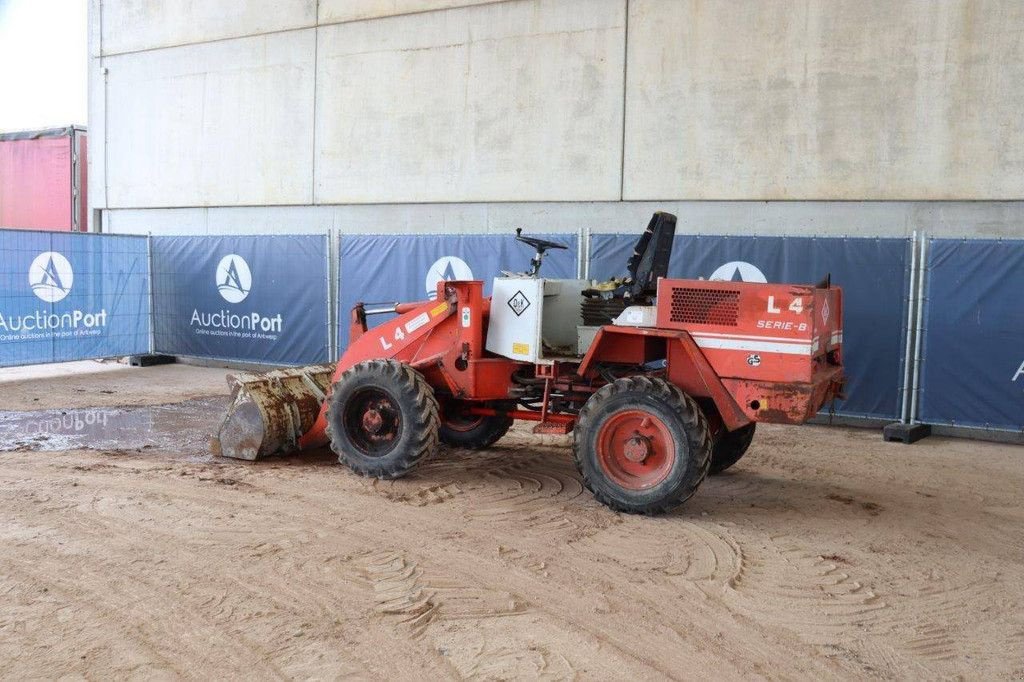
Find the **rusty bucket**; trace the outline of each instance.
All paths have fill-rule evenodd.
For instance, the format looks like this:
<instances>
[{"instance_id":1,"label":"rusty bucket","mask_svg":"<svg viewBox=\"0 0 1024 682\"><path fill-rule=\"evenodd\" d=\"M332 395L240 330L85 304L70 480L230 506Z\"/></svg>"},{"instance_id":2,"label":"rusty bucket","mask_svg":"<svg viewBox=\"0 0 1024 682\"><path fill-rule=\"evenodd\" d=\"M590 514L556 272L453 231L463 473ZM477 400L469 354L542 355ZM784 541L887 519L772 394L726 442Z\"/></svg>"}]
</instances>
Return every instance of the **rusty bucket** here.
<instances>
[{"instance_id":1,"label":"rusty bucket","mask_svg":"<svg viewBox=\"0 0 1024 682\"><path fill-rule=\"evenodd\" d=\"M212 445L213 453L237 459L254 460L298 450L298 438L314 425L329 387L334 369L334 365L314 365L303 367L277 370L266 373L239 373L228 376L228 383L232 390L232 403Z\"/></svg>"}]
</instances>

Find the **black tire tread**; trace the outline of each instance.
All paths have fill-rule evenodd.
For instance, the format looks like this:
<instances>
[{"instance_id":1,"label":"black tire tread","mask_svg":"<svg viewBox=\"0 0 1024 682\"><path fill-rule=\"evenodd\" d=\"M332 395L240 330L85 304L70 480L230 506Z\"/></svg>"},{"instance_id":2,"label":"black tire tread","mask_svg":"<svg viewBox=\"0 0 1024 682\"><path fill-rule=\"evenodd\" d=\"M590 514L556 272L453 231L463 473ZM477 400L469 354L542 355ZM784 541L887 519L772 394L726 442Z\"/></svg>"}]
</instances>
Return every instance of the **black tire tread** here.
<instances>
[{"instance_id":1,"label":"black tire tread","mask_svg":"<svg viewBox=\"0 0 1024 682\"><path fill-rule=\"evenodd\" d=\"M469 431L460 432L448 429L442 419L439 434L440 440L443 444L453 447L477 450L488 448L502 438L508 431L514 423L513 418L494 416L484 418L480 425Z\"/></svg>"},{"instance_id":2,"label":"black tire tread","mask_svg":"<svg viewBox=\"0 0 1024 682\"><path fill-rule=\"evenodd\" d=\"M338 390L333 390L327 414L327 433L333 450L341 463L346 465L357 474L385 479L394 479L405 475L419 463L433 455L437 450L439 441L440 409L432 388L423 376L407 364L391 359L376 359L358 363L344 372L335 384L335 388L344 382L368 375L376 375L377 383L388 384L399 392L411 396L415 419L405 422L416 429L409 440L409 447L380 463L366 464L349 455L335 437L330 416L332 412L341 410L341 406L334 404Z\"/></svg>"},{"instance_id":3,"label":"black tire tread","mask_svg":"<svg viewBox=\"0 0 1024 682\"><path fill-rule=\"evenodd\" d=\"M597 500L616 511L653 515L665 513L678 506L691 497L706 477L710 468L712 444L709 426L702 410L695 400L674 385L660 378L640 376L618 378L594 393L581 410L574 429L573 455L575 464L583 479L584 484ZM692 484L677 490L671 498L639 507L625 504L605 494L591 479L584 465L583 441L586 430L590 428L594 412L611 398L625 392L638 392L657 397L681 417L691 451L697 459L698 473Z\"/></svg>"}]
</instances>

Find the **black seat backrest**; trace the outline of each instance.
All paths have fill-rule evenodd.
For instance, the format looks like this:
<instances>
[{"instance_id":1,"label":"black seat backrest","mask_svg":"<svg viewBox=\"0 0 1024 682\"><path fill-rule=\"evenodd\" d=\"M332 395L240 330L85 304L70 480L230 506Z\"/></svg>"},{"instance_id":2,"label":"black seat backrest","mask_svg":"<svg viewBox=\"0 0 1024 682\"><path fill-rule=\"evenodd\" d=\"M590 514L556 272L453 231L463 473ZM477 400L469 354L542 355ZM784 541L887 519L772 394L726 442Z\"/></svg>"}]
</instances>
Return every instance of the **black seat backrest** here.
<instances>
[{"instance_id":1,"label":"black seat backrest","mask_svg":"<svg viewBox=\"0 0 1024 682\"><path fill-rule=\"evenodd\" d=\"M645 231L638 240L627 266L629 278L631 282L628 286L628 294L630 298L636 298L656 295L658 277L667 277L677 220L675 215L663 212L655 212L652 217Z\"/></svg>"}]
</instances>

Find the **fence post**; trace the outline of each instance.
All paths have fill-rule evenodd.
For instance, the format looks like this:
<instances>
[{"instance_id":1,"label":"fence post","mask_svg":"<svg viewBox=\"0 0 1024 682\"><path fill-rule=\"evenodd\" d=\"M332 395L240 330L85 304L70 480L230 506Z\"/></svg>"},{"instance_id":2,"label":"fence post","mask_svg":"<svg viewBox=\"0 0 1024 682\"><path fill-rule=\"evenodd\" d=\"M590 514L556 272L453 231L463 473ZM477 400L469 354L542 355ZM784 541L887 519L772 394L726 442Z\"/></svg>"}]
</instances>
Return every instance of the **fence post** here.
<instances>
[{"instance_id":1,"label":"fence post","mask_svg":"<svg viewBox=\"0 0 1024 682\"><path fill-rule=\"evenodd\" d=\"M332 229L328 229L324 236L326 243L326 258L327 262L326 273L327 303L328 307L326 336L328 360L329 362L337 360L335 330L336 296L334 285L335 279L334 275L336 259L334 234Z\"/></svg>"},{"instance_id":2,"label":"fence post","mask_svg":"<svg viewBox=\"0 0 1024 682\"><path fill-rule=\"evenodd\" d=\"M912 235L910 248L911 252L910 274L907 295L907 314L905 326L905 348L900 411L901 423L908 424L910 420L910 395L912 379L912 370L914 337L913 326L917 294L918 262L917 258L918 238L918 233L915 229Z\"/></svg>"},{"instance_id":3,"label":"fence post","mask_svg":"<svg viewBox=\"0 0 1024 682\"><path fill-rule=\"evenodd\" d=\"M578 251L577 258L577 279L587 279L587 261L588 255L587 242L587 238L589 234L589 227L579 227L577 234L577 247Z\"/></svg>"},{"instance_id":4,"label":"fence post","mask_svg":"<svg viewBox=\"0 0 1024 682\"><path fill-rule=\"evenodd\" d=\"M154 288L153 284L155 276L153 265L152 232L147 233L147 248L148 276L147 280L149 307L148 313L149 339L149 354L155 354L156 350L155 345L155 307Z\"/></svg>"},{"instance_id":5,"label":"fence post","mask_svg":"<svg viewBox=\"0 0 1024 682\"><path fill-rule=\"evenodd\" d=\"M918 407L920 388L920 379L922 359L921 354L923 331L923 311L926 301L925 291L928 269L926 260L928 238L923 233L920 242L920 252L918 258L918 272L917 307L916 311L914 361L910 413L910 424L919 423L918 416Z\"/></svg>"}]
</instances>

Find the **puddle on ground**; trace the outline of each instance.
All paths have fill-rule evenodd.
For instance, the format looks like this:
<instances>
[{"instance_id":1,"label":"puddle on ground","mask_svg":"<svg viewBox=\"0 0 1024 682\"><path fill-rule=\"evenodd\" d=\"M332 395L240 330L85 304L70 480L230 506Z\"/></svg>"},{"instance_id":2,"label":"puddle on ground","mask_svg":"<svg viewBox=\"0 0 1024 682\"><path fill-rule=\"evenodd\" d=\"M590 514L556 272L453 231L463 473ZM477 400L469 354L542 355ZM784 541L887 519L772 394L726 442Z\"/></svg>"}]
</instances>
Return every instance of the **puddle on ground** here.
<instances>
[{"instance_id":1,"label":"puddle on ground","mask_svg":"<svg viewBox=\"0 0 1024 682\"><path fill-rule=\"evenodd\" d=\"M0 452L22 450L49 452L76 449L137 450L148 448L190 456L208 456L210 440L216 433L230 401L227 397L215 397L164 405L56 410L29 412L0 411Z\"/></svg>"}]
</instances>

